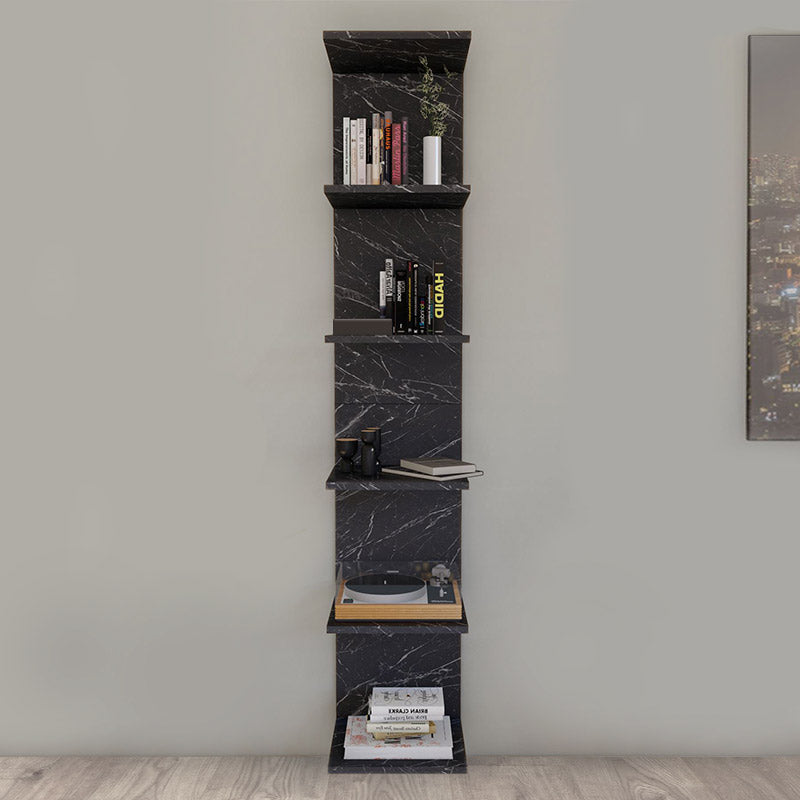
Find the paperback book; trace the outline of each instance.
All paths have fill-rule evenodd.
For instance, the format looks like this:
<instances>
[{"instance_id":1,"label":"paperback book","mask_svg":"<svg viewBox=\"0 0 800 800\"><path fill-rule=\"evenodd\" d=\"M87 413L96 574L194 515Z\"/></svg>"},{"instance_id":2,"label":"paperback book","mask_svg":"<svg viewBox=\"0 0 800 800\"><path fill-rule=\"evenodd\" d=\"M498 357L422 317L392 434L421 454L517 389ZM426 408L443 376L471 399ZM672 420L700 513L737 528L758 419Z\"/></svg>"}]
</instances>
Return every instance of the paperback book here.
<instances>
[{"instance_id":1,"label":"paperback book","mask_svg":"<svg viewBox=\"0 0 800 800\"><path fill-rule=\"evenodd\" d=\"M371 759L401 759L405 760L446 759L453 759L453 740L449 717L443 717L432 734L418 736L377 739L367 731L367 716L349 716L344 741L344 760Z\"/></svg>"}]
</instances>

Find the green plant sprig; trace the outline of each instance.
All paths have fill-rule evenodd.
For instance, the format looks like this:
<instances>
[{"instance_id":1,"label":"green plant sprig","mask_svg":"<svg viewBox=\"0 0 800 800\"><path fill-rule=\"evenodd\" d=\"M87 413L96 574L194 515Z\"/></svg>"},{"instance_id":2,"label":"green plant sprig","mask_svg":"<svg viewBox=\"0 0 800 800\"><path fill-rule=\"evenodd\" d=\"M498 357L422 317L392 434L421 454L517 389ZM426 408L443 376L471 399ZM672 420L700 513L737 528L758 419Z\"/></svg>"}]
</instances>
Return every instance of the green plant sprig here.
<instances>
[{"instance_id":1,"label":"green plant sprig","mask_svg":"<svg viewBox=\"0 0 800 800\"><path fill-rule=\"evenodd\" d=\"M443 88L442 84L436 83L433 70L429 65L426 56L420 56L419 61L422 67L419 89L421 97L420 102L421 116L429 122L431 136L443 136L446 132L448 127L446 121L450 114L450 105L439 99ZM453 75L445 65L445 73L448 78Z\"/></svg>"}]
</instances>

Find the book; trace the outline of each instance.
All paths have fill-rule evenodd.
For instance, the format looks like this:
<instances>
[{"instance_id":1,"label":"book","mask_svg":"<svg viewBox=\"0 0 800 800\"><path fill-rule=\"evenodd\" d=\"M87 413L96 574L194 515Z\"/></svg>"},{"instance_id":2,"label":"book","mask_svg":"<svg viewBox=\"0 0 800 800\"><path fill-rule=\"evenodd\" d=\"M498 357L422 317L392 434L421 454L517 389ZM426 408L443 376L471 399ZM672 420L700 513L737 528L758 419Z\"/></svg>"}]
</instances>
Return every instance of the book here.
<instances>
[{"instance_id":1,"label":"book","mask_svg":"<svg viewBox=\"0 0 800 800\"><path fill-rule=\"evenodd\" d=\"M440 687L373 687L369 700L369 709L371 720L374 715L385 714L425 714L427 719L441 719L445 713L444 690Z\"/></svg>"},{"instance_id":2,"label":"book","mask_svg":"<svg viewBox=\"0 0 800 800\"><path fill-rule=\"evenodd\" d=\"M392 146L392 112L388 111L384 113L384 137L383 146L384 150L382 183L391 184Z\"/></svg>"},{"instance_id":3,"label":"book","mask_svg":"<svg viewBox=\"0 0 800 800\"><path fill-rule=\"evenodd\" d=\"M357 170L357 149L358 127L357 119L350 118L350 185L356 185L358 181Z\"/></svg>"},{"instance_id":4,"label":"book","mask_svg":"<svg viewBox=\"0 0 800 800\"><path fill-rule=\"evenodd\" d=\"M393 123L391 127L392 129L392 145L391 184L396 185L401 184L402 176L402 168L401 123Z\"/></svg>"},{"instance_id":5,"label":"book","mask_svg":"<svg viewBox=\"0 0 800 800\"><path fill-rule=\"evenodd\" d=\"M365 183L368 185L372 184L373 164L373 146L372 148L373 131L370 118L365 121L365 147L366 173Z\"/></svg>"},{"instance_id":6,"label":"book","mask_svg":"<svg viewBox=\"0 0 800 800\"><path fill-rule=\"evenodd\" d=\"M376 185L381 183L382 170L381 147L382 130L381 117L380 113L372 113L372 163L373 167L371 184Z\"/></svg>"},{"instance_id":7,"label":"book","mask_svg":"<svg viewBox=\"0 0 800 800\"><path fill-rule=\"evenodd\" d=\"M366 731L366 716L349 716L344 737L344 760L383 759L412 760L453 759L453 740L449 717L444 717L434 734L407 738L378 740Z\"/></svg>"},{"instance_id":8,"label":"book","mask_svg":"<svg viewBox=\"0 0 800 800\"><path fill-rule=\"evenodd\" d=\"M386 273L384 269L379 272L379 313L381 318L387 318L386 308L387 300L387 294Z\"/></svg>"},{"instance_id":9,"label":"book","mask_svg":"<svg viewBox=\"0 0 800 800\"><path fill-rule=\"evenodd\" d=\"M350 117L343 117L343 144L343 179L342 181L344 185L350 185Z\"/></svg>"},{"instance_id":10,"label":"book","mask_svg":"<svg viewBox=\"0 0 800 800\"><path fill-rule=\"evenodd\" d=\"M408 117L404 115L401 119L402 137L402 155L401 178L401 184L408 184Z\"/></svg>"},{"instance_id":11,"label":"book","mask_svg":"<svg viewBox=\"0 0 800 800\"><path fill-rule=\"evenodd\" d=\"M417 262L409 261L408 296L409 305L408 316L408 332L413 333L418 333L418 278L419 266Z\"/></svg>"},{"instance_id":12,"label":"book","mask_svg":"<svg viewBox=\"0 0 800 800\"><path fill-rule=\"evenodd\" d=\"M358 126L357 143L357 181L358 185L366 185L366 118L359 118L357 121Z\"/></svg>"},{"instance_id":13,"label":"book","mask_svg":"<svg viewBox=\"0 0 800 800\"><path fill-rule=\"evenodd\" d=\"M430 720L415 722L384 722L374 721L370 718L366 724L367 732L374 734L392 734L396 735L405 733L412 734L429 734L434 733L436 729L436 725L434 721Z\"/></svg>"},{"instance_id":14,"label":"book","mask_svg":"<svg viewBox=\"0 0 800 800\"><path fill-rule=\"evenodd\" d=\"M433 268L433 332L437 334L444 333L446 307L445 292L445 284L444 263L440 261L435 261Z\"/></svg>"},{"instance_id":15,"label":"book","mask_svg":"<svg viewBox=\"0 0 800 800\"><path fill-rule=\"evenodd\" d=\"M482 470L477 470L473 472L446 476L435 476L395 467L390 467L382 466L382 472L395 475L439 482L443 482L465 478L472 478L485 475Z\"/></svg>"},{"instance_id":16,"label":"book","mask_svg":"<svg viewBox=\"0 0 800 800\"><path fill-rule=\"evenodd\" d=\"M426 324L426 331L429 335L434 333L433 316L433 278L429 274L426 278L426 292L427 304L426 311L427 315Z\"/></svg>"},{"instance_id":17,"label":"book","mask_svg":"<svg viewBox=\"0 0 800 800\"><path fill-rule=\"evenodd\" d=\"M386 314L387 318L394 320L394 260L391 258L385 258L384 269L386 276Z\"/></svg>"},{"instance_id":18,"label":"book","mask_svg":"<svg viewBox=\"0 0 800 800\"><path fill-rule=\"evenodd\" d=\"M395 275L395 333L400 334L408 332L408 322L407 318L408 310L408 291L407 270L399 269Z\"/></svg>"},{"instance_id":19,"label":"book","mask_svg":"<svg viewBox=\"0 0 800 800\"><path fill-rule=\"evenodd\" d=\"M399 467L409 470L426 474L439 476L444 475L457 475L469 472L473 472L477 469L475 464L454 459L446 458L413 458L409 459L401 459Z\"/></svg>"},{"instance_id":20,"label":"book","mask_svg":"<svg viewBox=\"0 0 800 800\"><path fill-rule=\"evenodd\" d=\"M418 328L417 330L419 334L425 334L428 332L426 328L427 310L427 298L423 295L419 295L417 299L418 307L417 324Z\"/></svg>"},{"instance_id":21,"label":"book","mask_svg":"<svg viewBox=\"0 0 800 800\"><path fill-rule=\"evenodd\" d=\"M427 713L413 714L384 714L380 713L376 714L370 713L369 720L373 722L398 723L403 723L426 722L439 719L442 717L429 717Z\"/></svg>"}]
</instances>

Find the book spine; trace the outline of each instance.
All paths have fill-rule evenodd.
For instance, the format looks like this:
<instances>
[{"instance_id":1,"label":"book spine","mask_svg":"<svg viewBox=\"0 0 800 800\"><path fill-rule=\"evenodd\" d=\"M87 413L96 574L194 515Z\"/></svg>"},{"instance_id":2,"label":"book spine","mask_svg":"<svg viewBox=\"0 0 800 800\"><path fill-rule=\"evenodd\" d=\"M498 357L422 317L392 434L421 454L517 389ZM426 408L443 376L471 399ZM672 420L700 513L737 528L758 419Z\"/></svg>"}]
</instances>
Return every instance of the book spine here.
<instances>
[{"instance_id":1,"label":"book spine","mask_svg":"<svg viewBox=\"0 0 800 800\"><path fill-rule=\"evenodd\" d=\"M358 118L358 138L357 142L358 162L357 170L358 178L358 185L366 185L366 118Z\"/></svg>"},{"instance_id":2,"label":"book spine","mask_svg":"<svg viewBox=\"0 0 800 800\"><path fill-rule=\"evenodd\" d=\"M379 113L372 113L372 162L373 166L372 179L371 184L376 185L381 183L381 122Z\"/></svg>"},{"instance_id":3,"label":"book spine","mask_svg":"<svg viewBox=\"0 0 800 800\"><path fill-rule=\"evenodd\" d=\"M342 130L343 136L342 146L343 160L343 176L342 183L345 185L350 185L350 117L344 117Z\"/></svg>"},{"instance_id":4,"label":"book spine","mask_svg":"<svg viewBox=\"0 0 800 800\"><path fill-rule=\"evenodd\" d=\"M407 316L408 294L407 271L401 269L397 271L395 279L395 306L396 332L399 334L407 333Z\"/></svg>"},{"instance_id":5,"label":"book spine","mask_svg":"<svg viewBox=\"0 0 800 800\"><path fill-rule=\"evenodd\" d=\"M408 184L409 180L408 175L408 153L409 149L408 144L408 116L403 116L401 121L402 129L402 158L401 181L403 185Z\"/></svg>"},{"instance_id":6,"label":"book spine","mask_svg":"<svg viewBox=\"0 0 800 800\"><path fill-rule=\"evenodd\" d=\"M392 112L388 111L384 115L384 146L383 183L390 184L391 180L392 150Z\"/></svg>"},{"instance_id":7,"label":"book spine","mask_svg":"<svg viewBox=\"0 0 800 800\"><path fill-rule=\"evenodd\" d=\"M445 296L445 283L444 266L443 262L434 262L433 273L433 323L434 333L439 334L444 333L446 303Z\"/></svg>"},{"instance_id":8,"label":"book spine","mask_svg":"<svg viewBox=\"0 0 800 800\"><path fill-rule=\"evenodd\" d=\"M425 294L427 302L426 305L426 333L430 334L434 334L433 317L433 279L431 275L426 276Z\"/></svg>"},{"instance_id":9,"label":"book spine","mask_svg":"<svg viewBox=\"0 0 800 800\"><path fill-rule=\"evenodd\" d=\"M371 120L365 120L365 158L366 162L365 183L368 185L372 183L373 167L373 154L372 141L373 133L371 124Z\"/></svg>"},{"instance_id":10,"label":"book spine","mask_svg":"<svg viewBox=\"0 0 800 800\"><path fill-rule=\"evenodd\" d=\"M386 318L387 291L386 274L385 270L381 270L379 274L379 313L381 318Z\"/></svg>"},{"instance_id":11,"label":"book spine","mask_svg":"<svg viewBox=\"0 0 800 800\"><path fill-rule=\"evenodd\" d=\"M411 277L409 283L409 301L411 304L409 319L410 330L414 333L418 333L419 329L418 317L419 307L418 299L419 293L419 266L417 262L412 262L410 267Z\"/></svg>"},{"instance_id":12,"label":"book spine","mask_svg":"<svg viewBox=\"0 0 800 800\"><path fill-rule=\"evenodd\" d=\"M358 183L357 164L357 150L358 128L357 119L351 118L350 121L350 185L355 185Z\"/></svg>"},{"instance_id":13,"label":"book spine","mask_svg":"<svg viewBox=\"0 0 800 800\"><path fill-rule=\"evenodd\" d=\"M371 720L366 723L366 729L368 733L400 733L404 732L413 733L426 733L433 732L431 729L432 721L406 722L379 722Z\"/></svg>"},{"instance_id":14,"label":"book spine","mask_svg":"<svg viewBox=\"0 0 800 800\"><path fill-rule=\"evenodd\" d=\"M427 314L427 297L421 294L418 298L418 334L424 334L429 333L426 326Z\"/></svg>"},{"instance_id":15,"label":"book spine","mask_svg":"<svg viewBox=\"0 0 800 800\"><path fill-rule=\"evenodd\" d=\"M386 275L386 316L393 321L393 333L396 332L395 327L396 323L394 315L394 262L392 258L385 258L384 270Z\"/></svg>"},{"instance_id":16,"label":"book spine","mask_svg":"<svg viewBox=\"0 0 800 800\"><path fill-rule=\"evenodd\" d=\"M398 186L401 182L402 174L401 164L402 165L401 127L400 123L392 123L392 164L391 183Z\"/></svg>"}]
</instances>

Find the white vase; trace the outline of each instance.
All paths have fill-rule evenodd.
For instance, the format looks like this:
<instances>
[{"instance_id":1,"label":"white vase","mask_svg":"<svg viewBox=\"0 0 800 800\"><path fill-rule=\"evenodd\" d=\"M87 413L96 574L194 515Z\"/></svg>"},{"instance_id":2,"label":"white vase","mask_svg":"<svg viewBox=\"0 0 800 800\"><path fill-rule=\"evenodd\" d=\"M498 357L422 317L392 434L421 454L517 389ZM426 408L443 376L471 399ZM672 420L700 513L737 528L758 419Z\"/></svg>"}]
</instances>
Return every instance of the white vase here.
<instances>
[{"instance_id":1,"label":"white vase","mask_svg":"<svg viewBox=\"0 0 800 800\"><path fill-rule=\"evenodd\" d=\"M441 185L441 150L442 136L425 136L423 139L423 184L428 185Z\"/></svg>"}]
</instances>

